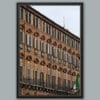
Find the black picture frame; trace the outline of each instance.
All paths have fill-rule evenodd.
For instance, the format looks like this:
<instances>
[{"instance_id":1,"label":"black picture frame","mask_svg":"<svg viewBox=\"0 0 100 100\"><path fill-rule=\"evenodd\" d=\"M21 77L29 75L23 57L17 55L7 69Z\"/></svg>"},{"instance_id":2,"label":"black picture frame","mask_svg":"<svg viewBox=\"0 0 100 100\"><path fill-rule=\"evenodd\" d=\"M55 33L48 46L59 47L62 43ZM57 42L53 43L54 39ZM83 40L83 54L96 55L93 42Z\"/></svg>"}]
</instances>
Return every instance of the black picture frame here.
<instances>
[{"instance_id":1,"label":"black picture frame","mask_svg":"<svg viewBox=\"0 0 100 100\"><path fill-rule=\"evenodd\" d=\"M84 5L83 2L17 2L16 5L16 16L17 14L16 19L16 23L17 21L16 25L17 23L16 27L17 25L16 30L16 34L17 40L16 38L17 42L16 40L17 47L16 51L17 49L16 63L17 67L16 65L16 78L17 76L16 81L16 98L83 98L83 92L84 88L83 83L84 82L83 79L84 74L83 76L84 71L83 67L84 67L83 63L84 64L83 58L84 60L84 49L83 51L84 47L83 41L84 37L83 39L83 33L84 35L83 31L84 27L83 29L84 23L83 16L84 16L83 12L84 8L83 10ZM61 6L66 5L75 5L73 6L77 5L75 6L79 5L80 7L80 34L81 32L80 36L80 40L81 40L80 44L81 52L80 56L81 60L81 96L19 96L18 93L18 73L19 59L18 60L19 56L19 37L18 33L19 29L19 24L18 20L19 20L18 10L18 6L22 4L29 5L56 5L54 6L59 5L63 5Z\"/></svg>"}]
</instances>

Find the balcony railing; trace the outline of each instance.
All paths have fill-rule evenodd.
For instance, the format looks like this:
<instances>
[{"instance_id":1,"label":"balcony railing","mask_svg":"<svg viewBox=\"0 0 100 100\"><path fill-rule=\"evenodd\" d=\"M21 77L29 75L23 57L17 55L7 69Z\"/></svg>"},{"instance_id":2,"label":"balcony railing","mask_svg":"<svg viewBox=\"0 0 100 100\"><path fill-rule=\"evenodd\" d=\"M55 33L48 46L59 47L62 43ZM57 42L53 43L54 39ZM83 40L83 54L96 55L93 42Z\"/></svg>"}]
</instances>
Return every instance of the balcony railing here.
<instances>
[{"instance_id":1,"label":"balcony railing","mask_svg":"<svg viewBox=\"0 0 100 100\"><path fill-rule=\"evenodd\" d=\"M57 84L53 85L46 82L45 82L38 80L26 79L22 79L21 83L26 84L31 86L35 86L48 89L51 90L59 91L66 92L69 90L71 89L69 89L65 86L60 86Z\"/></svg>"}]
</instances>

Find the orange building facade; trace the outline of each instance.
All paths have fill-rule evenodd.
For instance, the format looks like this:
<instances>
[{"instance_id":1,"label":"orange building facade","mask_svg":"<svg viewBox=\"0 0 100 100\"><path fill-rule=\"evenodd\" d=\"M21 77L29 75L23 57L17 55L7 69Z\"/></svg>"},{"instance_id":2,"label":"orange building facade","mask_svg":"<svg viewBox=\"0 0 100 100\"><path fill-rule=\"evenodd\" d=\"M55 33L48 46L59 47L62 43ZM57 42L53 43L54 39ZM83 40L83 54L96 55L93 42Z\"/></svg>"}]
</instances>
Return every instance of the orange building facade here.
<instances>
[{"instance_id":1,"label":"orange building facade","mask_svg":"<svg viewBox=\"0 0 100 100\"><path fill-rule=\"evenodd\" d=\"M23 4L18 7L18 23L19 21L18 28L19 26L18 33L18 60L18 95L21 96L44 96L46 95L51 96L64 95L68 95L68 91L72 90L74 83L75 85L76 75L78 75L79 77L79 84L80 86L80 38L76 36L70 32L54 22L39 12L29 6Z\"/></svg>"}]
</instances>

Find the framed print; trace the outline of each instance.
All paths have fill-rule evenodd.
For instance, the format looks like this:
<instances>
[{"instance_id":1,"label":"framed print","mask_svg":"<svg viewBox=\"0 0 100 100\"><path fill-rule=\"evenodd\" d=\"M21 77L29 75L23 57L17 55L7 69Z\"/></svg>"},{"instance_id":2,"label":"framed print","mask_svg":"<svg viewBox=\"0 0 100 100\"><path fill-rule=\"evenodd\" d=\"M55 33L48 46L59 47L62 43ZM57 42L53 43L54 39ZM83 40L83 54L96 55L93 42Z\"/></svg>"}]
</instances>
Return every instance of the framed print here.
<instances>
[{"instance_id":1,"label":"framed print","mask_svg":"<svg viewBox=\"0 0 100 100\"><path fill-rule=\"evenodd\" d=\"M17 76L17 98L83 98L83 3L77 3L73 2L69 3L66 2L62 3L27 3L19 2L21 3L17 3L17 34L17 68L16 66L17 73L16 78Z\"/></svg>"}]
</instances>

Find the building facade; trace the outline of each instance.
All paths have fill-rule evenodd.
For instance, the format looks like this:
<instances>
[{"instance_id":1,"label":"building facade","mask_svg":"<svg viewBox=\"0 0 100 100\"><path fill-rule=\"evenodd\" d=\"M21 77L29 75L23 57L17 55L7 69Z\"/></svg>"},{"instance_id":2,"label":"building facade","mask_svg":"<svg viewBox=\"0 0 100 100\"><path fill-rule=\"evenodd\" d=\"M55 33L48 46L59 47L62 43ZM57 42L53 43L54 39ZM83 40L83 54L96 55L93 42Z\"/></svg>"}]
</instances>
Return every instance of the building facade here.
<instances>
[{"instance_id":1,"label":"building facade","mask_svg":"<svg viewBox=\"0 0 100 100\"><path fill-rule=\"evenodd\" d=\"M80 38L76 36L70 32L54 22L39 12L29 6L23 4L18 7L18 23L19 21L18 28L18 55L18 95L21 96L44 96L46 95L51 96L64 95L68 95L68 91L72 90L74 84L75 84L76 77L78 74L79 78L79 85L80 83Z\"/></svg>"}]
</instances>

